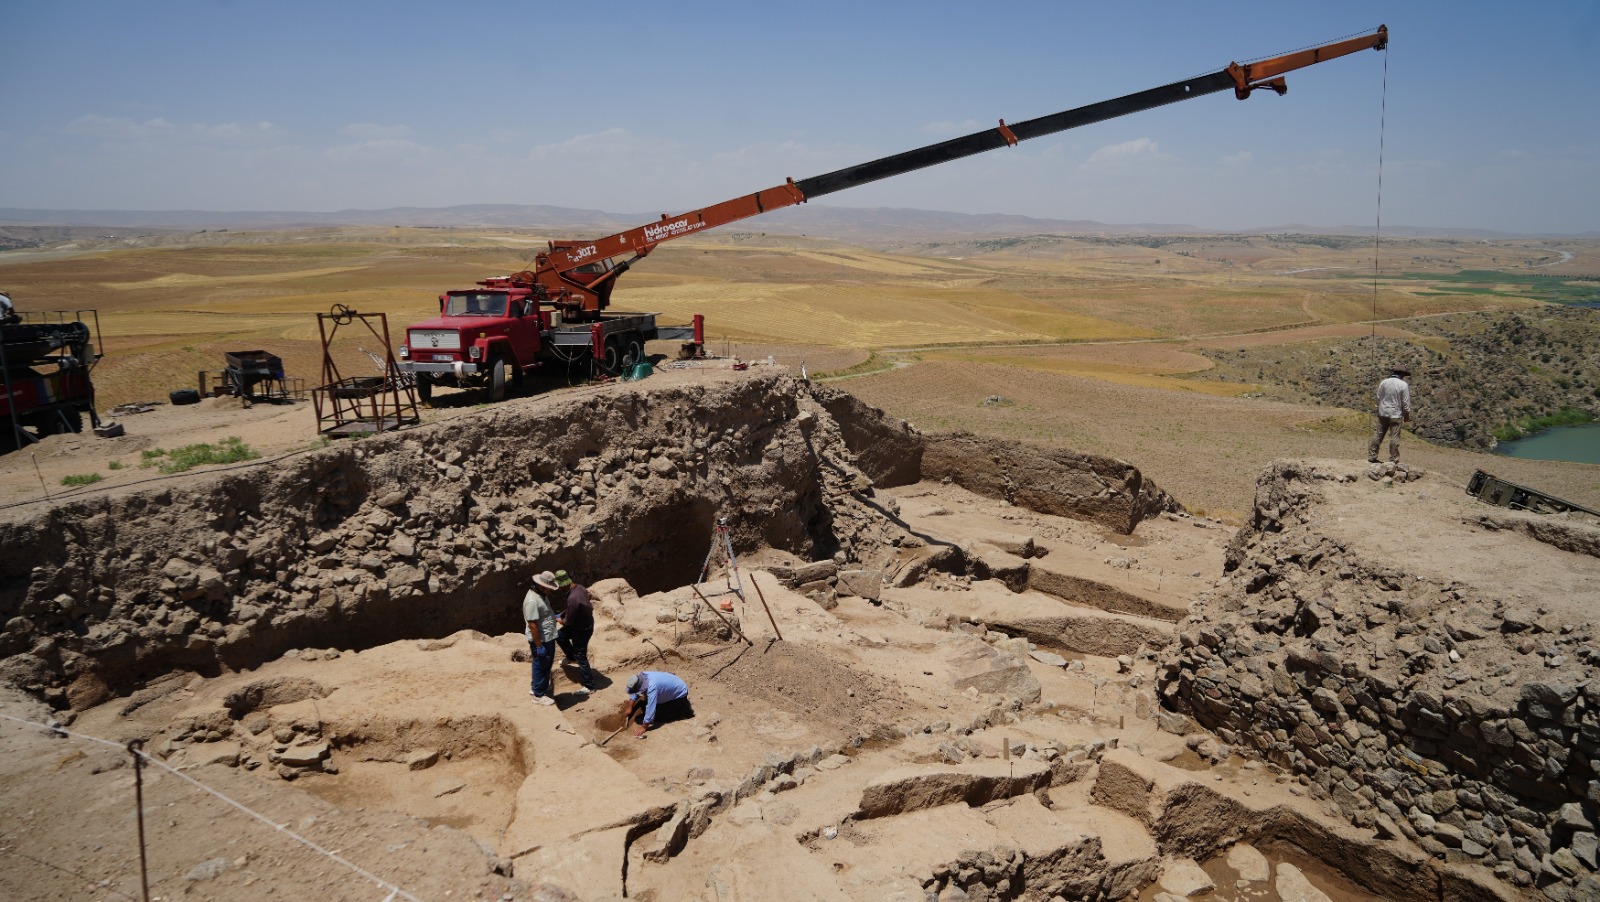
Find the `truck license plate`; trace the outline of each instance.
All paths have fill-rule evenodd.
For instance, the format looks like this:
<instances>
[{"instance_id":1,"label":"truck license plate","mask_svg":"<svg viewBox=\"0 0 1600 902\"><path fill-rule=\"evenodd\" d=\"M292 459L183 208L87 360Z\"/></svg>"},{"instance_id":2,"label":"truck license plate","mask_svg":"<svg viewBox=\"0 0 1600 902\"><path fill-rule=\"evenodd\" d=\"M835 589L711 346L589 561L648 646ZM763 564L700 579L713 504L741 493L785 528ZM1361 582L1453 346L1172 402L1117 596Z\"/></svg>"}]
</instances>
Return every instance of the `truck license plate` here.
<instances>
[{"instance_id":1,"label":"truck license plate","mask_svg":"<svg viewBox=\"0 0 1600 902\"><path fill-rule=\"evenodd\" d=\"M436 362L443 361L447 362L453 360L452 355L446 354L432 354L432 360Z\"/></svg>"}]
</instances>

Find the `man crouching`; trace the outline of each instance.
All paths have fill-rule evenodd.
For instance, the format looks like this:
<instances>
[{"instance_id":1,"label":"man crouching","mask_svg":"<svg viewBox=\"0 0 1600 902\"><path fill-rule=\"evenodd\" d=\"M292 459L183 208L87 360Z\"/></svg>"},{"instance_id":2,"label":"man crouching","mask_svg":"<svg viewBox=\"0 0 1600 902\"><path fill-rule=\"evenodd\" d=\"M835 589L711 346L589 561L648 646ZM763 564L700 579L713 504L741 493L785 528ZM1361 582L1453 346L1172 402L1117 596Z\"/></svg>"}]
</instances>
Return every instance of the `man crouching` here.
<instances>
[{"instance_id":1,"label":"man crouching","mask_svg":"<svg viewBox=\"0 0 1600 902\"><path fill-rule=\"evenodd\" d=\"M630 678L626 688L628 699L621 705L624 724L638 718L631 733L637 738L643 739L649 729L668 722L692 718L694 714L685 682L671 673L656 671L643 671Z\"/></svg>"}]
</instances>

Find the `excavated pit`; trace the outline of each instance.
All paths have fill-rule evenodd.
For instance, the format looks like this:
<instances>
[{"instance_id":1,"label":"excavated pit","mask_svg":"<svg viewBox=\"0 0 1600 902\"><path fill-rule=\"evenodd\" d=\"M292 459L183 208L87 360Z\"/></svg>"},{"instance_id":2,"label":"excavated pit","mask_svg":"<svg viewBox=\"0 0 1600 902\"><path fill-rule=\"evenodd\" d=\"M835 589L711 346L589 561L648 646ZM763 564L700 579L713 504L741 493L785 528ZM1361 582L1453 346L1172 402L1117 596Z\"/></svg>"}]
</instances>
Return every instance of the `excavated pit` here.
<instances>
[{"instance_id":1,"label":"excavated pit","mask_svg":"<svg viewBox=\"0 0 1600 902\"><path fill-rule=\"evenodd\" d=\"M1586 892L1590 800L1581 793L1531 802L1499 870L1450 842L1451 818L1393 817L1361 791L1383 791L1384 774L1332 762L1346 744L1367 753L1356 700L1309 677L1344 672L1325 642L1344 611L1306 594L1315 581L1279 572L1283 560L1301 567L1293 477L1268 474L1254 524L1235 538L1223 585L1225 531L1189 516L1126 463L958 435L924 436L841 393L776 375L692 385L621 386L566 402L512 403L474 416L149 491L90 497L0 527L14 554L0 563L0 681L27 690L6 706L117 740L139 739L165 762L267 807L298 808L295 824L432 896L694 898L1162 899L1205 891L1220 899L1365 899L1518 898L1522 849L1545 849L1525 881L1570 898ZM571 671L557 670L555 707L531 705L517 606L533 572L566 568L595 592L597 693L577 694ZM337 876L307 852L234 855L227 845L254 835L217 817L157 865L165 896L184 892L203 857L212 897L269 898L268 884L330 896ZM108 750L74 758L8 734L7 805L31 811L53 792L109 791L119 766ZM621 682L640 669L671 669L689 681L697 716L635 739L620 727ZM1519 783L1484 788L1485 753L1422 734L1410 753L1520 819ZM722 622L690 591L724 516L742 563L746 594ZM1289 654L1228 644L1271 623L1303 640ZM53 876L20 869L0 882L9 897L50 898ZM1356 564L1350 583L1420 597L1395 570ZM1550 714L1577 678L1554 664L1560 683L1522 703ZM1381 716L1411 724L1432 696L1420 695ZM62 854L40 832L13 850L39 858ZM1283 695L1265 708L1251 676ZM1587 548L1569 529L1547 547ZM1337 574L1345 547L1317 550ZM1527 537L1549 529L1507 523L1496 528ZM1588 742L1579 713L1569 742ZM79 867L107 871L87 849ZM124 867L106 885L131 889Z\"/></svg>"}]
</instances>

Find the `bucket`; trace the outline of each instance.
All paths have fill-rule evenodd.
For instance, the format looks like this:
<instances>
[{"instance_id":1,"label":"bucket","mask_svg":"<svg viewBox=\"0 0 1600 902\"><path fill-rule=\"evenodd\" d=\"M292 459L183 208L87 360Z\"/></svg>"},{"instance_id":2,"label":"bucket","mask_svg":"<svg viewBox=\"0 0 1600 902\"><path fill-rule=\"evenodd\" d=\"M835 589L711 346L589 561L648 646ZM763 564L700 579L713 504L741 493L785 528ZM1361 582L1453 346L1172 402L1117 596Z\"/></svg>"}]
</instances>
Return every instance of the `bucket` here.
<instances>
[{"instance_id":1,"label":"bucket","mask_svg":"<svg viewBox=\"0 0 1600 902\"><path fill-rule=\"evenodd\" d=\"M628 376L629 380L635 381L649 377L653 372L653 365L647 360L635 363L629 371Z\"/></svg>"}]
</instances>

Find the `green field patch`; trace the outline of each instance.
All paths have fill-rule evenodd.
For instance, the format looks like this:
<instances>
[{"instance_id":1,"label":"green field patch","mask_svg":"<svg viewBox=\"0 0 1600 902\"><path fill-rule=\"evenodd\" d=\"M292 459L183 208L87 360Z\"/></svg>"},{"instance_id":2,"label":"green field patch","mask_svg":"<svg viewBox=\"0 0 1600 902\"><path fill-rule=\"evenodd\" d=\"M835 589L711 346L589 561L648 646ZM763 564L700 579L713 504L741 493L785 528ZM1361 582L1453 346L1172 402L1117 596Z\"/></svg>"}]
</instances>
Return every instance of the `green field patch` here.
<instances>
[{"instance_id":1,"label":"green field patch","mask_svg":"<svg viewBox=\"0 0 1600 902\"><path fill-rule=\"evenodd\" d=\"M1390 281L1429 282L1429 288L1415 292L1420 295L1475 295L1502 298L1528 298L1545 302L1579 306L1600 306L1600 281L1492 270L1462 270L1452 274L1420 273L1404 273L1384 277ZM1354 274L1342 274L1339 278L1359 278Z\"/></svg>"}]
</instances>

